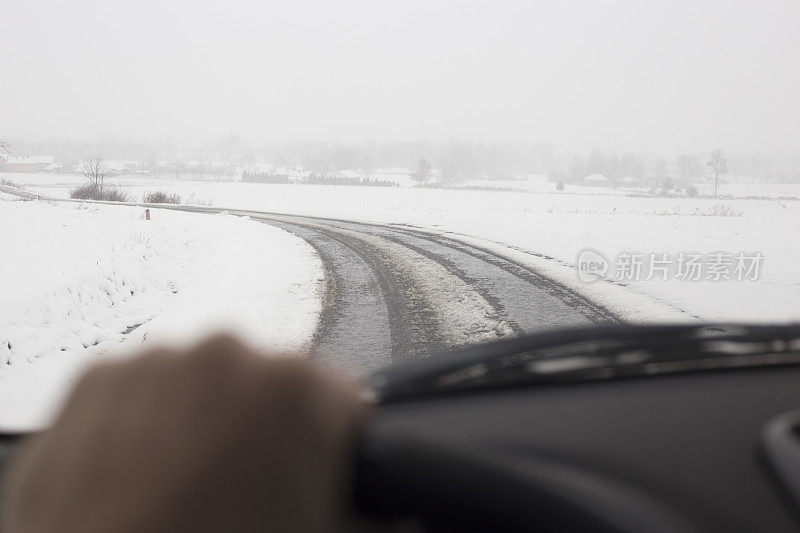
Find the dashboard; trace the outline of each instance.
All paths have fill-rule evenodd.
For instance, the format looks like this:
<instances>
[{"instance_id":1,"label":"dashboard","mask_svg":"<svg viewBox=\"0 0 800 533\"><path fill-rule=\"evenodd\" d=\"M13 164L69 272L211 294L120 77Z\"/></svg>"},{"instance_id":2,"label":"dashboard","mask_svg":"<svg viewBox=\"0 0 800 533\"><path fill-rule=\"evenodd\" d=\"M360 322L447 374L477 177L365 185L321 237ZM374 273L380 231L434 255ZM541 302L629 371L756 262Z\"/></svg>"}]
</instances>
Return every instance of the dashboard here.
<instances>
[{"instance_id":1,"label":"dashboard","mask_svg":"<svg viewBox=\"0 0 800 533\"><path fill-rule=\"evenodd\" d=\"M585 383L519 387L406 400L382 406L363 439L360 455L357 495L360 507L375 515L417 517L431 530L528 530L537 531L588 529L603 531L796 531L800 525L777 472L770 464L763 445L765 427L776 416L800 409L800 367L782 366L610 380Z\"/></svg>"}]
</instances>

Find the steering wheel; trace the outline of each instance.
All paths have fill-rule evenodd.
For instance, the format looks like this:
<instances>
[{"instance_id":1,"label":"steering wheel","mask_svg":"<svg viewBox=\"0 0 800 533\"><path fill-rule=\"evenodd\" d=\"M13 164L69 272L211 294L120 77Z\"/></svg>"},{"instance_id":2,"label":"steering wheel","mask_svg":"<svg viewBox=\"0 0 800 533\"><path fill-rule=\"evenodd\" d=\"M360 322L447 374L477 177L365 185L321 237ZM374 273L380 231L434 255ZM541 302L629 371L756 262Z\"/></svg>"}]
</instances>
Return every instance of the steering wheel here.
<instances>
[{"instance_id":1,"label":"steering wheel","mask_svg":"<svg viewBox=\"0 0 800 533\"><path fill-rule=\"evenodd\" d=\"M356 447L354 498L358 511L369 517L393 520L411 518L419 520L431 531L533 531L670 532L695 530L686 520L665 505L632 487L584 469L543 457L530 456L525 450L505 452L501 457L488 451L484 453L461 449L456 445L440 443L396 432L367 430Z\"/></svg>"}]
</instances>

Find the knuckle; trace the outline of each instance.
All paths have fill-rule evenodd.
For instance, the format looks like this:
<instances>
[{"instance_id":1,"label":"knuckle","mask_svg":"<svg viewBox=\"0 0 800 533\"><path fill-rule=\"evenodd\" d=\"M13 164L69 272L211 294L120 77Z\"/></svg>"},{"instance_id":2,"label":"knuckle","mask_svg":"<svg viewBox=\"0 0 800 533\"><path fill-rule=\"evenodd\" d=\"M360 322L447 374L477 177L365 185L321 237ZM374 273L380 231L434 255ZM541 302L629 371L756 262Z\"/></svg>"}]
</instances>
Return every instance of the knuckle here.
<instances>
[{"instance_id":1,"label":"knuckle","mask_svg":"<svg viewBox=\"0 0 800 533\"><path fill-rule=\"evenodd\" d=\"M212 336L202 342L194 349L189 352L190 358L202 364L219 364L228 363L244 357L248 350L238 339L227 333L221 333Z\"/></svg>"}]
</instances>

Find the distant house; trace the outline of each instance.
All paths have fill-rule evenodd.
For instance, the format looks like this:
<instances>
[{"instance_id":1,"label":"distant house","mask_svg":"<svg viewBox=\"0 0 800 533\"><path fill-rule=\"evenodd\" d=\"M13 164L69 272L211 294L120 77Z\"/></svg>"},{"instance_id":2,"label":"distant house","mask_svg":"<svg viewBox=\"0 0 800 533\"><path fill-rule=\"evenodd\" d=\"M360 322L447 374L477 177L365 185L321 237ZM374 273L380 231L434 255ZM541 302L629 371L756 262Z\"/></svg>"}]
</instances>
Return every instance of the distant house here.
<instances>
[{"instance_id":1,"label":"distant house","mask_svg":"<svg viewBox=\"0 0 800 533\"><path fill-rule=\"evenodd\" d=\"M132 172L133 166L130 161L112 160L107 160L103 162L111 172L115 174L127 174Z\"/></svg>"},{"instance_id":2,"label":"distant house","mask_svg":"<svg viewBox=\"0 0 800 533\"><path fill-rule=\"evenodd\" d=\"M586 185L601 186L605 186L609 185L609 179L601 174L593 174L586 177L584 181Z\"/></svg>"},{"instance_id":3,"label":"distant house","mask_svg":"<svg viewBox=\"0 0 800 533\"><path fill-rule=\"evenodd\" d=\"M363 178L362 174L352 170L342 170L334 173L333 176L335 179L348 180L350 181L355 180L359 180Z\"/></svg>"},{"instance_id":4,"label":"distant house","mask_svg":"<svg viewBox=\"0 0 800 533\"><path fill-rule=\"evenodd\" d=\"M61 164L56 162L55 157L51 156L7 156L0 157L0 170L7 172L34 173L41 172L56 172L62 168Z\"/></svg>"},{"instance_id":5,"label":"distant house","mask_svg":"<svg viewBox=\"0 0 800 533\"><path fill-rule=\"evenodd\" d=\"M290 168L285 171L287 178L290 183L302 183L307 181L312 174L312 172L308 170L304 170L295 168Z\"/></svg>"}]
</instances>

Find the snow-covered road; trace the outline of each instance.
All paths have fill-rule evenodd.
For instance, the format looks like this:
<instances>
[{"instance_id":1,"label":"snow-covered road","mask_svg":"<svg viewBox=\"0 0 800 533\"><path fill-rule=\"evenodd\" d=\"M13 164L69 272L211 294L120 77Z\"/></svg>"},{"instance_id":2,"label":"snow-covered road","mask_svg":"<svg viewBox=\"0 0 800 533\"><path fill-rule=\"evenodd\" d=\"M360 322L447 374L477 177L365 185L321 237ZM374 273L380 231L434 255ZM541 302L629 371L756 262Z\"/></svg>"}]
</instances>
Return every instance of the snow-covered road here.
<instances>
[{"instance_id":1,"label":"snow-covered road","mask_svg":"<svg viewBox=\"0 0 800 533\"><path fill-rule=\"evenodd\" d=\"M519 334L555 328L616 321L613 313L526 267L489 251L450 239L407 228L365 224L327 219L270 215L250 213L253 219L276 225L301 237L317 249L325 262L328 282L327 299L314 349L319 356L356 371L372 370L385 364L430 355L442 350Z\"/></svg>"},{"instance_id":2,"label":"snow-covered road","mask_svg":"<svg viewBox=\"0 0 800 533\"><path fill-rule=\"evenodd\" d=\"M312 246L323 261L327 279L323 315L315 337L314 350L341 365L356 370L372 369L393 360L421 357L444 349L507 336L566 326L573 326L617 320L613 312L583 296L577 291L554 281L503 254L441 235L401 226L368 224L324 218L279 215L257 211L230 210L225 212L274 225L296 235ZM222 209L206 207L162 206L168 210L218 214Z\"/></svg>"}]
</instances>

